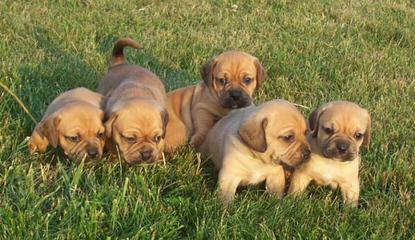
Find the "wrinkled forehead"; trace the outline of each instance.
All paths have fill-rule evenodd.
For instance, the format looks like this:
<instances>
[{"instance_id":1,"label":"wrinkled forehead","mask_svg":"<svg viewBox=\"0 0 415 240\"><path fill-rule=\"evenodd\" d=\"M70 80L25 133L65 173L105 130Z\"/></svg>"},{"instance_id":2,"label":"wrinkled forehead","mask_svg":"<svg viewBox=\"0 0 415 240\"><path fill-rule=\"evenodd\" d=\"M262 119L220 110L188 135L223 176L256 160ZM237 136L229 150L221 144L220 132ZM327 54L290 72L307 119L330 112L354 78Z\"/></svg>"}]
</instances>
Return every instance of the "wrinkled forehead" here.
<instances>
[{"instance_id":1,"label":"wrinkled forehead","mask_svg":"<svg viewBox=\"0 0 415 240\"><path fill-rule=\"evenodd\" d=\"M101 119L99 115L95 114L91 114L79 113L80 114L69 117L65 114L61 115L61 120L58 126L58 130L64 134L77 135L88 136L86 135L96 136L96 132L103 132L105 129Z\"/></svg>"},{"instance_id":2,"label":"wrinkled forehead","mask_svg":"<svg viewBox=\"0 0 415 240\"><path fill-rule=\"evenodd\" d=\"M270 120L270 123L282 128L289 127L293 126L293 127L302 131L306 129L307 125L304 116L300 113L296 107L289 103L281 102L275 104L269 104L261 109L263 114L267 115Z\"/></svg>"},{"instance_id":3,"label":"wrinkled forehead","mask_svg":"<svg viewBox=\"0 0 415 240\"><path fill-rule=\"evenodd\" d=\"M337 126L339 128L347 128L365 130L367 126L369 120L369 116L366 110L357 107L351 106L343 106L342 108L338 108L334 107L329 109L324 112L320 119L320 125L323 125L327 127L331 125Z\"/></svg>"},{"instance_id":4,"label":"wrinkled forehead","mask_svg":"<svg viewBox=\"0 0 415 240\"><path fill-rule=\"evenodd\" d=\"M145 108L139 109L139 108L134 111L124 111L119 114L114 124L116 124L117 128L124 129L134 129L141 132L151 132L157 129L161 129L163 124L162 123L161 114L159 110L155 109L149 109Z\"/></svg>"},{"instance_id":5,"label":"wrinkled forehead","mask_svg":"<svg viewBox=\"0 0 415 240\"><path fill-rule=\"evenodd\" d=\"M103 121L104 113L103 111L97 108L89 107L75 107L77 108L72 108L64 109L59 112L59 116L61 120L61 125L76 125L74 124L86 126L90 125L101 126L103 125Z\"/></svg>"},{"instance_id":6,"label":"wrinkled forehead","mask_svg":"<svg viewBox=\"0 0 415 240\"><path fill-rule=\"evenodd\" d=\"M229 53L221 55L217 57L217 61L215 69L217 71L241 71L256 72L256 67L254 63L255 59L255 58L247 54L237 52L239 53Z\"/></svg>"},{"instance_id":7,"label":"wrinkled forehead","mask_svg":"<svg viewBox=\"0 0 415 240\"><path fill-rule=\"evenodd\" d=\"M299 130L301 132L305 131L307 129L307 125L305 120L303 116L301 114L297 114L294 112L287 112L284 114L278 114L274 115L274 120L275 118L274 124L275 124L282 127L292 127Z\"/></svg>"}]
</instances>

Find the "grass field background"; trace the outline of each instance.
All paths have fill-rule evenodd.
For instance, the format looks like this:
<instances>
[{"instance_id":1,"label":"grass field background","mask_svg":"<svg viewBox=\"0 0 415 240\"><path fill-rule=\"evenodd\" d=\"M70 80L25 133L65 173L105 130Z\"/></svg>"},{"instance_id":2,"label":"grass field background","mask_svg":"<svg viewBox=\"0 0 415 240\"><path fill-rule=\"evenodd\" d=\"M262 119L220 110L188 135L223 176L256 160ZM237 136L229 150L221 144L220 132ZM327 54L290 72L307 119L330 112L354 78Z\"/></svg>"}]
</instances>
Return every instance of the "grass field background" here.
<instances>
[{"instance_id":1,"label":"grass field background","mask_svg":"<svg viewBox=\"0 0 415 240\"><path fill-rule=\"evenodd\" d=\"M277 200L266 195L261 187L250 187L238 193L235 201L228 210L223 210L217 198L215 174L211 163L203 160L199 169L195 152L185 147L168 159L167 165L129 167L117 162L104 162L93 167L73 164L53 148L43 155L29 156L26 139L35 125L28 116L8 93L0 89L0 239L7 239L91 239L95 238L174 239L190 238L207 239L270 239L274 238L323 239L415 239L415 183L414 179L415 137L415 1L263 1L93 1L0 1L0 81L19 97L36 119L40 120L48 104L60 93L79 86L95 89L101 76L106 72L113 42L120 37L131 37L142 43L144 50L127 50L128 61L150 69L164 81L169 90L200 82L199 67L213 56L225 50L238 49L251 53L260 59L269 74L264 87L256 96L257 103L276 98L283 98L308 107L300 110L307 116L314 108L327 101L342 99L355 102L371 111L373 123L373 141L369 149L362 152L360 209L352 209L342 206L340 193L319 187L310 187L302 198Z\"/></svg>"}]
</instances>

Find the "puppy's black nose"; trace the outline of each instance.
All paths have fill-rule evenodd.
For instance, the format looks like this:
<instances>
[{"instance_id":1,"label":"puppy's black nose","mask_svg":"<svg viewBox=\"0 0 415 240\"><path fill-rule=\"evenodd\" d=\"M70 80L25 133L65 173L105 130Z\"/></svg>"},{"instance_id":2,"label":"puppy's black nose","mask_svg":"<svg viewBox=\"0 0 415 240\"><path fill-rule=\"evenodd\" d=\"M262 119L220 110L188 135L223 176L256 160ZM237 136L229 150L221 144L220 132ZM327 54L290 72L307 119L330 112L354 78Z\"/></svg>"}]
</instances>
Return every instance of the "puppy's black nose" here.
<instances>
[{"instance_id":1,"label":"puppy's black nose","mask_svg":"<svg viewBox=\"0 0 415 240\"><path fill-rule=\"evenodd\" d=\"M311 152L309 149L305 149L303 152L303 160L308 160L310 158Z\"/></svg>"},{"instance_id":2,"label":"puppy's black nose","mask_svg":"<svg viewBox=\"0 0 415 240\"><path fill-rule=\"evenodd\" d=\"M96 149L88 149L87 151L88 157L92 159L97 158L99 153L98 152Z\"/></svg>"},{"instance_id":3,"label":"puppy's black nose","mask_svg":"<svg viewBox=\"0 0 415 240\"><path fill-rule=\"evenodd\" d=\"M145 150L140 152L142 159L143 160L149 160L152 156L152 150Z\"/></svg>"},{"instance_id":4,"label":"puppy's black nose","mask_svg":"<svg viewBox=\"0 0 415 240\"><path fill-rule=\"evenodd\" d=\"M348 149L350 144L346 142L338 142L337 144L336 142L336 147L340 154L341 153L345 153Z\"/></svg>"},{"instance_id":5,"label":"puppy's black nose","mask_svg":"<svg viewBox=\"0 0 415 240\"><path fill-rule=\"evenodd\" d=\"M232 99L236 101L240 99L242 95L241 91L237 90L231 90L230 92L229 90L229 95Z\"/></svg>"}]
</instances>

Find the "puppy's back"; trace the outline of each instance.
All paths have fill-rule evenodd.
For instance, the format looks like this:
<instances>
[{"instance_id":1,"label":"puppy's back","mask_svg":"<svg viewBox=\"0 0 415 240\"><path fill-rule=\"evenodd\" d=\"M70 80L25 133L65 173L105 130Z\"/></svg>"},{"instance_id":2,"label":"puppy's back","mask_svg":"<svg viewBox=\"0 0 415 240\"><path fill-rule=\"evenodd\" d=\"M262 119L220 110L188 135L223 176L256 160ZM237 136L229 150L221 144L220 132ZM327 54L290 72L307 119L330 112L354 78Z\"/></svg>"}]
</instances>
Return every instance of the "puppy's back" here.
<instances>
[{"instance_id":1,"label":"puppy's back","mask_svg":"<svg viewBox=\"0 0 415 240\"><path fill-rule=\"evenodd\" d=\"M100 94L92 91L86 88L81 87L72 89L63 93L56 97L48 107L45 113L43 118L48 116L67 105L72 104L89 104L97 108L103 109L105 102L105 98Z\"/></svg>"},{"instance_id":2,"label":"puppy's back","mask_svg":"<svg viewBox=\"0 0 415 240\"><path fill-rule=\"evenodd\" d=\"M226 151L226 147L233 144L235 138L238 138L238 131L242 122L242 120L254 110L255 106L251 106L249 107L235 110L231 112L226 116L220 119L209 132L206 139L201 147L201 151L207 156L211 157L217 169L221 168L223 158Z\"/></svg>"},{"instance_id":3,"label":"puppy's back","mask_svg":"<svg viewBox=\"0 0 415 240\"><path fill-rule=\"evenodd\" d=\"M120 38L114 45L109 70L103 77L99 84L97 91L105 96L109 97L114 94L114 90L121 97L124 95L125 91L131 90L133 86L145 89L141 91L137 94L152 96L155 100L165 104L166 100L166 93L164 85L160 79L155 74L148 70L139 66L126 63L123 49L128 46L137 49L141 46L134 40L127 38ZM131 84L121 89L117 89L124 83L129 83Z\"/></svg>"}]
</instances>

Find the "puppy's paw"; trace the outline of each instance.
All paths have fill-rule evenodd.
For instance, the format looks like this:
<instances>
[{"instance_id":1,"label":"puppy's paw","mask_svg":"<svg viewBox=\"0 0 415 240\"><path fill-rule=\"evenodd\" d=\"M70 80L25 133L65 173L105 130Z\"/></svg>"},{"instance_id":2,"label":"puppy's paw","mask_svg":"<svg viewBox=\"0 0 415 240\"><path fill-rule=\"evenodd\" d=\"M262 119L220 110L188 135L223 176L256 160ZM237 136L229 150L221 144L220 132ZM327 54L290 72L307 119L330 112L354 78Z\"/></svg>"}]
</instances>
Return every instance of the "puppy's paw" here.
<instances>
[{"instance_id":1,"label":"puppy's paw","mask_svg":"<svg viewBox=\"0 0 415 240\"><path fill-rule=\"evenodd\" d=\"M37 151L38 150L36 145L29 139L28 145L29 151L30 154L32 155L36 153Z\"/></svg>"},{"instance_id":2,"label":"puppy's paw","mask_svg":"<svg viewBox=\"0 0 415 240\"><path fill-rule=\"evenodd\" d=\"M196 134L192 136L190 141L190 145L196 149L200 149L199 148L203 143L205 139L205 135L204 134L196 133Z\"/></svg>"},{"instance_id":3,"label":"puppy's paw","mask_svg":"<svg viewBox=\"0 0 415 240\"><path fill-rule=\"evenodd\" d=\"M267 182L266 185L266 192L271 195L277 197L275 198L281 199L284 197L285 191L284 192L285 187L285 183L284 182L280 183L276 182Z\"/></svg>"},{"instance_id":4,"label":"puppy's paw","mask_svg":"<svg viewBox=\"0 0 415 240\"><path fill-rule=\"evenodd\" d=\"M46 151L48 145L48 141L44 141L38 138L32 136L32 137L29 138L28 143L29 152L30 154L34 154L38 152L42 153Z\"/></svg>"},{"instance_id":5,"label":"puppy's paw","mask_svg":"<svg viewBox=\"0 0 415 240\"><path fill-rule=\"evenodd\" d=\"M220 194L220 198L222 202L222 205L225 207L223 208L227 208L234 199L234 194L230 193L227 193L223 192Z\"/></svg>"}]
</instances>

